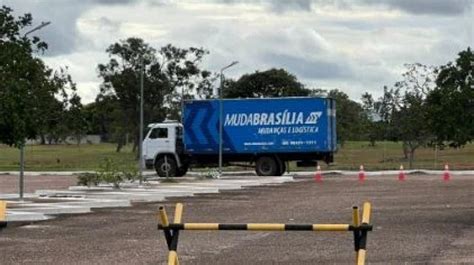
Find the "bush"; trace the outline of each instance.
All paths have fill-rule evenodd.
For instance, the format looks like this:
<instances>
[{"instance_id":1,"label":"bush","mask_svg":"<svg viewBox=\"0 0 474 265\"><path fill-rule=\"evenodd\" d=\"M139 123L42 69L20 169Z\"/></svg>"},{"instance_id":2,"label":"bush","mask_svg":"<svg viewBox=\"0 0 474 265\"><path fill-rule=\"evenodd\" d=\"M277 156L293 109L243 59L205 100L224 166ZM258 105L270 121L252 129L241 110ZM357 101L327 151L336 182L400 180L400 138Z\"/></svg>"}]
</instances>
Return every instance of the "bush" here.
<instances>
[{"instance_id":1,"label":"bush","mask_svg":"<svg viewBox=\"0 0 474 265\"><path fill-rule=\"evenodd\" d=\"M107 158L99 165L99 170L94 173L85 173L79 174L78 179L78 185L90 186L94 185L96 186L101 182L113 184L114 188L120 188L120 183L125 180L132 181L139 179L140 175L138 170L136 166L124 166L120 168L116 162L113 159Z\"/></svg>"},{"instance_id":2,"label":"bush","mask_svg":"<svg viewBox=\"0 0 474 265\"><path fill-rule=\"evenodd\" d=\"M93 185L96 186L101 182L97 173L82 173L78 175L77 179L78 179L77 183L78 185L89 186L89 187Z\"/></svg>"},{"instance_id":3,"label":"bush","mask_svg":"<svg viewBox=\"0 0 474 265\"><path fill-rule=\"evenodd\" d=\"M100 168L97 173L97 176L98 174L100 180L109 183L113 184L114 188L120 188L119 184L123 181L123 174L120 173L117 169L118 167L116 162L109 158L105 158L104 163L101 163Z\"/></svg>"},{"instance_id":4,"label":"bush","mask_svg":"<svg viewBox=\"0 0 474 265\"><path fill-rule=\"evenodd\" d=\"M140 178L140 174L139 171L135 165L130 165L132 166L126 166L122 167L121 172L123 179L125 179L129 181L134 181L139 179Z\"/></svg>"},{"instance_id":5,"label":"bush","mask_svg":"<svg viewBox=\"0 0 474 265\"><path fill-rule=\"evenodd\" d=\"M215 179L219 178L219 173L216 169L212 169L206 168L204 172L201 173L198 177L198 179Z\"/></svg>"}]
</instances>

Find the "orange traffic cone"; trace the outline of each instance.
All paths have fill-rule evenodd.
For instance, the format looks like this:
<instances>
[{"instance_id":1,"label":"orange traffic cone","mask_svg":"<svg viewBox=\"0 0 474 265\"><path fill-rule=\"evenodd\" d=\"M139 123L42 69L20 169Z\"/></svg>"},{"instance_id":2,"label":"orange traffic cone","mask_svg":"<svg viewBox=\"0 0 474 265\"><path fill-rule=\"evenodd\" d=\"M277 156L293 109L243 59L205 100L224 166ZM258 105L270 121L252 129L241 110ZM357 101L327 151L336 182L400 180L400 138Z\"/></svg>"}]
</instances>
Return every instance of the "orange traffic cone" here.
<instances>
[{"instance_id":1,"label":"orange traffic cone","mask_svg":"<svg viewBox=\"0 0 474 265\"><path fill-rule=\"evenodd\" d=\"M359 177L359 181L361 182L365 181L365 174L363 165L360 165L360 168L358 176Z\"/></svg>"},{"instance_id":2,"label":"orange traffic cone","mask_svg":"<svg viewBox=\"0 0 474 265\"><path fill-rule=\"evenodd\" d=\"M314 174L314 178L316 182L322 182L322 178L321 169L319 165L318 164L315 175Z\"/></svg>"},{"instance_id":3,"label":"orange traffic cone","mask_svg":"<svg viewBox=\"0 0 474 265\"><path fill-rule=\"evenodd\" d=\"M448 164L445 164L443 176L443 180L445 181L449 181L451 176L450 175L449 168Z\"/></svg>"},{"instance_id":4,"label":"orange traffic cone","mask_svg":"<svg viewBox=\"0 0 474 265\"><path fill-rule=\"evenodd\" d=\"M400 180L398 181L404 181L406 176L405 175L403 165L400 165L400 170L398 179Z\"/></svg>"}]
</instances>

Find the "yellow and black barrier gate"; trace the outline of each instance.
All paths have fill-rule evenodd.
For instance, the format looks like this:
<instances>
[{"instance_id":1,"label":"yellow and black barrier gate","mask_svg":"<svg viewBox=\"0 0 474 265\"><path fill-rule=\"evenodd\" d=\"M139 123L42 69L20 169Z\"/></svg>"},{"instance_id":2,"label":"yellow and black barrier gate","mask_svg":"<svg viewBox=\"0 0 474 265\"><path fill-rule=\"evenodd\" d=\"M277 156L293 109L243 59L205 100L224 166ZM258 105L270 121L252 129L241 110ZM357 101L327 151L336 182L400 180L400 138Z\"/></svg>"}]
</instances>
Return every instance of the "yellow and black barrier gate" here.
<instances>
[{"instance_id":1,"label":"yellow and black barrier gate","mask_svg":"<svg viewBox=\"0 0 474 265\"><path fill-rule=\"evenodd\" d=\"M179 265L177 252L179 233L180 230L233 230L262 231L313 231L317 232L326 231L353 231L354 245L356 253L356 264L361 265L365 264L367 235L368 231L372 231L372 226L370 223L371 207L370 203L364 202L361 220L359 210L357 206L353 206L352 217L352 224L287 224L265 223L232 224L214 223L181 223L183 207L181 203L176 203L175 213L173 223L169 223L168 217L164 207L159 207L159 216L160 222L158 225L158 230L163 230L169 251L168 260L168 265Z\"/></svg>"},{"instance_id":2,"label":"yellow and black barrier gate","mask_svg":"<svg viewBox=\"0 0 474 265\"><path fill-rule=\"evenodd\" d=\"M4 201L0 201L0 231L7 226L6 217L6 202Z\"/></svg>"}]
</instances>

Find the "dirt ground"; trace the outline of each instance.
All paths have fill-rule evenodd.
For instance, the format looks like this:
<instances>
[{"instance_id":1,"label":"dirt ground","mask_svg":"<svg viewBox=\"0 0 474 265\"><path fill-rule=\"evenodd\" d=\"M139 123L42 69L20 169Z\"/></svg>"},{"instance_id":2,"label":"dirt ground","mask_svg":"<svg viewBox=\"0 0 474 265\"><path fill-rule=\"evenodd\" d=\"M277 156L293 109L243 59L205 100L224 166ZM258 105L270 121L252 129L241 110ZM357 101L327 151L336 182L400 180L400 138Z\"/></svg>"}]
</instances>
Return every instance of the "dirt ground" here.
<instances>
[{"instance_id":1,"label":"dirt ground","mask_svg":"<svg viewBox=\"0 0 474 265\"><path fill-rule=\"evenodd\" d=\"M26 175L24 178L24 193L32 193L37 190L44 189L66 189L70 186L77 184L77 180L76 176L58 176L40 175L36 176ZM0 175L0 193L18 193L19 189L19 176L15 175Z\"/></svg>"},{"instance_id":2,"label":"dirt ground","mask_svg":"<svg viewBox=\"0 0 474 265\"><path fill-rule=\"evenodd\" d=\"M375 230L368 234L367 259L369 264L474 264L474 199L474 176L453 177L450 182L442 182L441 176L409 175L407 181L399 182L396 176L370 177L362 184L353 177L344 176L325 177L323 183L318 184L308 178L282 185L258 187L186 198L177 198L165 203L139 203L130 208L102 209L90 214L63 216L56 219L22 226L11 225L0 233L0 264L166 264L167 250L163 234L156 230L156 215L158 206L164 204L171 216L176 202L184 202L184 222L217 222L236 223L259 222L294 223L349 223L351 219L351 207L356 204L360 205L365 201L370 201L373 206L372 222ZM348 232L309 232L181 231L178 252L182 264L354 264L354 256L352 235Z\"/></svg>"}]
</instances>

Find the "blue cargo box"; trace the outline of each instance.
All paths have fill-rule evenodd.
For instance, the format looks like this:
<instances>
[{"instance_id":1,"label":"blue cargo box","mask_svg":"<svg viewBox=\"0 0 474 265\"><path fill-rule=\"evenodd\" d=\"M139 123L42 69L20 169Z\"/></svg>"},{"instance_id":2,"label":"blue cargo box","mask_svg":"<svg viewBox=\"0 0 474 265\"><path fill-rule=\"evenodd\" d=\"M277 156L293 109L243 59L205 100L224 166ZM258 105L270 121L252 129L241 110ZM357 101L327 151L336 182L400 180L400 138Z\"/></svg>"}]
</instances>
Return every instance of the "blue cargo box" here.
<instances>
[{"instance_id":1,"label":"blue cargo box","mask_svg":"<svg viewBox=\"0 0 474 265\"><path fill-rule=\"evenodd\" d=\"M290 98L240 99L222 99L223 141L223 153L283 153L306 152L335 152L337 147L336 143L335 100L327 98L294 97ZM212 100L199 100L185 101L183 122L184 128L184 141L186 151L191 154L214 154L219 152L219 114L220 100Z\"/></svg>"}]
</instances>

